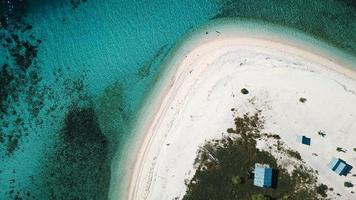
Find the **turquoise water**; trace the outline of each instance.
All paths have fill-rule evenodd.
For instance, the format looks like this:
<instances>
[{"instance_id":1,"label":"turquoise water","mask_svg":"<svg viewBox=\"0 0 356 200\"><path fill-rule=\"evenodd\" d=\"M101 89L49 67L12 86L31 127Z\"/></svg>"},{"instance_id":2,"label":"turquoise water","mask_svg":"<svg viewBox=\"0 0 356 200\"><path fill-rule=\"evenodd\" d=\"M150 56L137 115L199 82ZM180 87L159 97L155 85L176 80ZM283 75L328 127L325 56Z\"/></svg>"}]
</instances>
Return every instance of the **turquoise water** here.
<instances>
[{"instance_id":1,"label":"turquoise water","mask_svg":"<svg viewBox=\"0 0 356 200\"><path fill-rule=\"evenodd\" d=\"M101 1L97 0L54 1L48 0L28 0L26 6L24 22L33 26L27 30L20 30L27 25L10 29L1 29L1 42L7 44L6 38L10 38L11 44L1 46L0 52L1 80L0 145L0 199L107 199L110 182L110 167L113 156L123 151L122 147L130 136L132 126L140 108L162 69L160 65L177 41L182 39L185 34L216 18L247 18L295 28L319 38L351 54L356 56L356 6L350 1L317 1L274 1L173 0L132 1L116 0ZM37 50L37 54L31 54L34 50L24 43L26 40ZM11 34L19 35L18 43ZM25 55L25 62L18 54Z\"/></svg>"}]
</instances>

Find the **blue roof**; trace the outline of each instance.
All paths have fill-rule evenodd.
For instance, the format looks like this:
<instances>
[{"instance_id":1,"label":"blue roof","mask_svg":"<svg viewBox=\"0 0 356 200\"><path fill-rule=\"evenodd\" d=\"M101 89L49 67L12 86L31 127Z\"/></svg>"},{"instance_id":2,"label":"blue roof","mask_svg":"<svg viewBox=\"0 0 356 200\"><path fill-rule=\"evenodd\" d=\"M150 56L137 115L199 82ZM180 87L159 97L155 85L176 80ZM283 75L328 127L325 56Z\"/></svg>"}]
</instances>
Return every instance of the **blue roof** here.
<instances>
[{"instance_id":1,"label":"blue roof","mask_svg":"<svg viewBox=\"0 0 356 200\"><path fill-rule=\"evenodd\" d=\"M267 167L256 164L255 166L254 177L254 185L261 187L271 187L272 185L272 168Z\"/></svg>"},{"instance_id":2,"label":"blue roof","mask_svg":"<svg viewBox=\"0 0 356 200\"><path fill-rule=\"evenodd\" d=\"M310 145L311 143L311 138L309 138L305 136L298 136L297 139L297 141L301 143L306 145Z\"/></svg>"},{"instance_id":3,"label":"blue roof","mask_svg":"<svg viewBox=\"0 0 356 200\"><path fill-rule=\"evenodd\" d=\"M339 158L340 159L338 159L334 157L333 157L329 164L328 165L331 170L335 171L335 173L339 174L341 177L341 175L345 175L345 176L349 173L352 168L352 166L348 164L344 161Z\"/></svg>"},{"instance_id":4,"label":"blue roof","mask_svg":"<svg viewBox=\"0 0 356 200\"><path fill-rule=\"evenodd\" d=\"M341 161L335 170L334 170L337 174L342 175L344 170L346 166L346 163L342 162Z\"/></svg>"},{"instance_id":5,"label":"blue roof","mask_svg":"<svg viewBox=\"0 0 356 200\"><path fill-rule=\"evenodd\" d=\"M328 163L329 168L333 170L334 171L337 167L341 161L341 160L334 157L333 157L329 164Z\"/></svg>"}]
</instances>

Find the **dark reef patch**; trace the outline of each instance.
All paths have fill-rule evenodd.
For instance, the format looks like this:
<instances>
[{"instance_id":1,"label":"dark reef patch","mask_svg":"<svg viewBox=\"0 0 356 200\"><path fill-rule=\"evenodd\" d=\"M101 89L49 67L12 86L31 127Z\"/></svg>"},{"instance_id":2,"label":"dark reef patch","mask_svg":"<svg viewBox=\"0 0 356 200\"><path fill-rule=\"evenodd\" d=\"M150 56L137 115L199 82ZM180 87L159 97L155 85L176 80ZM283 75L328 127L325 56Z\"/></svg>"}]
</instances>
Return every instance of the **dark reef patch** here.
<instances>
[{"instance_id":1,"label":"dark reef patch","mask_svg":"<svg viewBox=\"0 0 356 200\"><path fill-rule=\"evenodd\" d=\"M98 138L102 139L102 144L106 145L107 141L102 135L101 131L98 125L96 117L93 108L74 108L70 110L65 119L64 129L62 130L60 136L63 140L64 143L74 147L80 147L83 141L84 144L89 143L89 144L94 143Z\"/></svg>"},{"instance_id":2,"label":"dark reef patch","mask_svg":"<svg viewBox=\"0 0 356 200\"><path fill-rule=\"evenodd\" d=\"M9 135L8 138L7 153L9 155L11 155L15 150L16 148L17 150L19 140L19 136L17 135Z\"/></svg>"},{"instance_id":3,"label":"dark reef patch","mask_svg":"<svg viewBox=\"0 0 356 200\"><path fill-rule=\"evenodd\" d=\"M9 70L9 66L8 64L4 64L1 66L0 73L0 109L1 113L4 113L6 110L1 102L4 102L8 96L10 91L9 90L11 82L15 79L14 74L12 74Z\"/></svg>"},{"instance_id":4,"label":"dark reef patch","mask_svg":"<svg viewBox=\"0 0 356 200\"><path fill-rule=\"evenodd\" d=\"M164 44L166 45L162 45L159 49L144 65L138 69L137 75L138 75L140 79L142 79L146 77L151 73L151 69L153 66L158 64L161 63L164 58L166 58L167 55L170 51L172 47L173 46L169 47L168 44Z\"/></svg>"},{"instance_id":5,"label":"dark reef patch","mask_svg":"<svg viewBox=\"0 0 356 200\"><path fill-rule=\"evenodd\" d=\"M70 2L73 10L74 9L75 9L79 7L81 3L86 2L88 1L86 0L70 0Z\"/></svg>"},{"instance_id":6,"label":"dark reef patch","mask_svg":"<svg viewBox=\"0 0 356 200\"><path fill-rule=\"evenodd\" d=\"M86 107L82 108L74 106L66 115L63 127L59 134L60 140L54 154L50 157L46 163L47 166L44 171L44 177L46 177L47 187L45 192L50 194L50 199L107 199L107 194L109 186L110 174L110 169L108 159L108 151L109 142L100 129L94 109L90 107Z\"/></svg>"},{"instance_id":7,"label":"dark reef patch","mask_svg":"<svg viewBox=\"0 0 356 200\"><path fill-rule=\"evenodd\" d=\"M126 132L129 128L131 124L129 123L132 121L131 117L133 112L131 108L125 103L124 89L121 82L118 81L108 87L104 90L102 95L98 99L96 105L96 111L100 125L101 125L101 129L110 140L111 144L119 145L120 139ZM116 151L116 147L112 146L110 154Z\"/></svg>"},{"instance_id":8,"label":"dark reef patch","mask_svg":"<svg viewBox=\"0 0 356 200\"><path fill-rule=\"evenodd\" d=\"M22 20L23 17L25 13L25 10L27 1L25 0L4 0L0 1L0 28L4 27L5 28L6 28L15 24L15 25Z\"/></svg>"},{"instance_id":9,"label":"dark reef patch","mask_svg":"<svg viewBox=\"0 0 356 200\"><path fill-rule=\"evenodd\" d=\"M0 132L0 143L3 143L4 141L4 133Z\"/></svg>"},{"instance_id":10,"label":"dark reef patch","mask_svg":"<svg viewBox=\"0 0 356 200\"><path fill-rule=\"evenodd\" d=\"M350 6L356 9L356 1L354 0L339 0L344 3L348 6Z\"/></svg>"},{"instance_id":11,"label":"dark reef patch","mask_svg":"<svg viewBox=\"0 0 356 200\"><path fill-rule=\"evenodd\" d=\"M26 23L26 11L27 3L35 3L37 1L25 1L20 0L11 2L19 3L15 10L3 12L4 1L0 1L0 49L1 53L0 60L0 144L3 149L0 153L0 160L11 160L15 155L27 151L22 145L28 135L34 136L42 139L42 133L37 131L43 127L52 126L55 130L61 122L65 123L59 132L48 133L55 146L47 146L41 160L38 160L40 170L39 174L29 174L19 179L15 173L9 175L8 182L1 180L0 198L13 199L107 199L110 176L110 169L108 155L108 148L109 142L100 129L95 112L90 105L90 100L84 80L86 76L86 71L80 72L80 75L72 75L69 68L64 70L62 66L55 68L52 74L46 74L54 77L54 81L42 80L41 61L36 58L41 50L40 45L44 42L34 34L31 24ZM0 173L4 170L7 174L9 169L3 169L0 164ZM6 177L3 173L1 178Z\"/></svg>"},{"instance_id":12,"label":"dark reef patch","mask_svg":"<svg viewBox=\"0 0 356 200\"><path fill-rule=\"evenodd\" d=\"M30 117L35 119L40 124L42 120L36 119L42 107L45 92L39 92L44 89L39 86L39 82L41 81L40 70L38 66L37 56L41 42L32 32L32 25L26 23L24 17L26 14L26 1L19 0L17 1L0 1L2 12L1 11L0 42L1 44L0 51L4 53L1 59L0 68L0 118L1 122L0 133L0 143L5 146L7 156L12 156L15 151L21 146L22 136L27 136L31 125L25 118L26 113L30 112ZM23 101L27 101L27 111L23 110L19 111L18 107Z\"/></svg>"}]
</instances>

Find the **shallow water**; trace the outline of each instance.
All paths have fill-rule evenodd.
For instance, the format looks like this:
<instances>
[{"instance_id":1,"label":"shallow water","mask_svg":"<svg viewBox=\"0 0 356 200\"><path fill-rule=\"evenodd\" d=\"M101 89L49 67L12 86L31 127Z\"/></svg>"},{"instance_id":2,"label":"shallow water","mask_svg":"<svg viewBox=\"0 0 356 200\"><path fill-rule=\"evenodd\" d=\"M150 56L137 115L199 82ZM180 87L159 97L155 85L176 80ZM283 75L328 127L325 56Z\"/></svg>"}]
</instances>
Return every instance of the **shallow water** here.
<instances>
[{"instance_id":1,"label":"shallow water","mask_svg":"<svg viewBox=\"0 0 356 200\"><path fill-rule=\"evenodd\" d=\"M183 38L185 34L199 28L203 24L215 18L234 17L254 19L283 25L309 33L356 56L356 12L355 5L346 1L330 1L325 5L318 1L292 1L288 3L276 4L277 0L262 1L182 0L123 1L76 0L72 1L28 0L23 10L19 9L17 15L26 23L13 22L18 27L8 28L2 27L0 33L2 46L0 50L1 71L0 154L0 199L95 199L107 199L110 180L110 166L112 157L122 151L122 146L130 135L130 131L139 109L162 69L160 64L177 41ZM0 12L6 13L3 4Z\"/></svg>"}]
</instances>

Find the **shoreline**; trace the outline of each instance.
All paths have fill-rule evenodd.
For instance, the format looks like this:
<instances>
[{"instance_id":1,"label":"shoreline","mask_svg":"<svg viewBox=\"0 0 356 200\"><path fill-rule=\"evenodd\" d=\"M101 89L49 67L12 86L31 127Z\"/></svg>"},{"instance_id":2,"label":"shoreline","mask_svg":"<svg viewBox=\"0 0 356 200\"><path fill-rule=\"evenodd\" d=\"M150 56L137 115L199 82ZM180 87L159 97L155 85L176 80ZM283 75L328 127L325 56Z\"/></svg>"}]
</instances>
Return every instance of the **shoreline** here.
<instances>
[{"instance_id":1,"label":"shoreline","mask_svg":"<svg viewBox=\"0 0 356 200\"><path fill-rule=\"evenodd\" d=\"M356 71L338 64L333 61L323 57L317 53L303 49L301 44L290 44L290 41L274 41L272 36L271 40L252 37L246 37L246 35L238 35L238 37L234 31L229 32L229 27L228 26L227 31L219 29L219 32L214 32L216 28L216 27L209 28L209 35L202 35L205 30L201 30L186 39L180 44L177 45L177 51L171 54L172 58L169 58L164 65L169 66L160 74L159 79L149 97L147 102L143 107L139 115L137 122L141 122L134 130L135 135L132 138L132 142L127 142L134 145L126 145L131 146L127 159L128 159L126 168L129 175L126 175L121 190L123 197L128 197L128 199L134 199L136 191L135 183L140 176L140 171L148 150L151 146L155 136L151 135L153 133L148 133L144 130L151 128L155 129L156 127L152 127L153 124L157 126L159 119L167 108L167 102L175 97L168 95L175 85L179 84L179 79L183 72L188 71L180 68L190 53L195 51L201 47L213 43L222 43L223 41L227 41L227 43L236 42L239 44L249 45L253 42L259 43L266 47L278 46L285 51L289 51L300 56L305 57L309 60L313 60L319 63L323 63L331 69L341 74L347 75L349 78L356 79ZM125 194L123 191L127 191L128 188L129 192Z\"/></svg>"}]
</instances>

